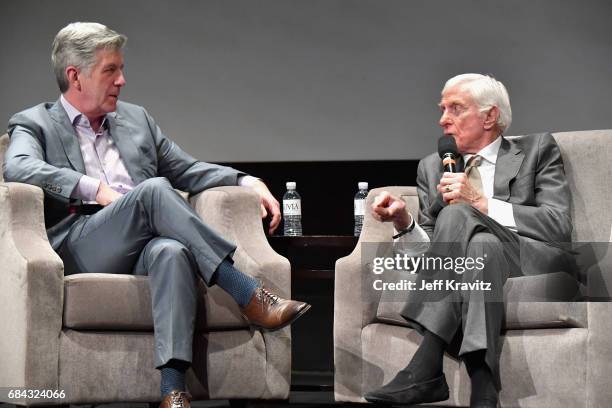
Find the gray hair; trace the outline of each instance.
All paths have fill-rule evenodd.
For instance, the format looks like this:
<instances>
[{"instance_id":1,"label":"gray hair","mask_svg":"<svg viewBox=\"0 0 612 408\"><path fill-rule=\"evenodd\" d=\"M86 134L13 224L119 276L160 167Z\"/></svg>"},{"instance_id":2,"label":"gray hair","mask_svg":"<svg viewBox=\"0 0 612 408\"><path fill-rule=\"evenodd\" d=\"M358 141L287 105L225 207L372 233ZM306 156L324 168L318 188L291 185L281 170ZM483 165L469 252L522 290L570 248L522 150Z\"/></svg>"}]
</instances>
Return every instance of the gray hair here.
<instances>
[{"instance_id":1,"label":"gray hair","mask_svg":"<svg viewBox=\"0 0 612 408\"><path fill-rule=\"evenodd\" d=\"M87 72L96 63L96 52L101 49L116 50L122 49L125 45L127 41L127 37L112 30L102 24L89 22L76 22L68 25L60 30L53 41L51 59L53 68L61 93L67 92L69 86L68 79L65 72L66 68L71 65L79 68Z\"/></svg>"},{"instance_id":2,"label":"gray hair","mask_svg":"<svg viewBox=\"0 0 612 408\"><path fill-rule=\"evenodd\" d=\"M512 120L512 112L510 103L508 93L504 85L493 77L488 75L469 73L455 76L447 81L442 91L442 95L451 88L459 86L461 90L469 92L472 97L478 106L481 112L486 111L494 106L498 108L500 113L497 124L502 132L506 131L510 127Z\"/></svg>"}]
</instances>

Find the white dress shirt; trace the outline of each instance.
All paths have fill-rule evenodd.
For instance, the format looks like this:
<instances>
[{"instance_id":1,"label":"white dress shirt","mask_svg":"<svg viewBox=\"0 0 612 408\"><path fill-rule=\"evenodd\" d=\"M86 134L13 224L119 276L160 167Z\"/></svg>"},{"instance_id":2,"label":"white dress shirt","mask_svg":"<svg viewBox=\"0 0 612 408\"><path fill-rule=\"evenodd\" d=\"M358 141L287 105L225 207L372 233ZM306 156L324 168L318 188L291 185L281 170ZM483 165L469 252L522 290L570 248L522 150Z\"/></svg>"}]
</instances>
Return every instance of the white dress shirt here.
<instances>
[{"instance_id":1,"label":"white dress shirt","mask_svg":"<svg viewBox=\"0 0 612 408\"><path fill-rule=\"evenodd\" d=\"M494 183L495 167L499 150L501 146L502 138L500 135L491 143L482 149L477 154L483 158L478 169L480 173L482 182L484 196L488 199L488 216L495 220L500 224L516 231L516 223L513 214L513 209L512 204L504 201L493 198L494 192ZM472 154L467 154L463 156L465 164L474 155Z\"/></svg>"}]
</instances>

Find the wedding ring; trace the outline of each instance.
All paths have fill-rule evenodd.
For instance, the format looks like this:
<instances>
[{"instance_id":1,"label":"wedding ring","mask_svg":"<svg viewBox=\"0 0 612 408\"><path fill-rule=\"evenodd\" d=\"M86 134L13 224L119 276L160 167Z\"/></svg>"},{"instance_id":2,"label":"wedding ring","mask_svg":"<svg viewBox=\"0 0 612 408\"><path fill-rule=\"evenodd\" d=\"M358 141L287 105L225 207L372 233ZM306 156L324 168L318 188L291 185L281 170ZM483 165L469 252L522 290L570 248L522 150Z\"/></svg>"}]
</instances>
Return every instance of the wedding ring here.
<instances>
[{"instance_id":1,"label":"wedding ring","mask_svg":"<svg viewBox=\"0 0 612 408\"><path fill-rule=\"evenodd\" d=\"M451 192L452 190L450 186L451 185L446 185L445 187L445 191L447 192Z\"/></svg>"}]
</instances>

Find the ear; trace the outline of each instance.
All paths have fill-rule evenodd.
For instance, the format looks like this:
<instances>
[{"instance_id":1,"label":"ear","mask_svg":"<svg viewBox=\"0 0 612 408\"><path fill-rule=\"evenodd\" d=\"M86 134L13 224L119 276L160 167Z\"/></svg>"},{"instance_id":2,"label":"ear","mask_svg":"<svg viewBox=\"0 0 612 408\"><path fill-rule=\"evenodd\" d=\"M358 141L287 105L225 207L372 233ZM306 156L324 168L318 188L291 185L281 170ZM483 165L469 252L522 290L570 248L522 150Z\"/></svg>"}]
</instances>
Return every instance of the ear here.
<instances>
[{"instance_id":1,"label":"ear","mask_svg":"<svg viewBox=\"0 0 612 408\"><path fill-rule=\"evenodd\" d=\"M485 118L484 123L483 125L486 130L490 130L495 126L497 125L497 121L500 115L499 107L493 106L486 112L485 113Z\"/></svg>"},{"instance_id":2,"label":"ear","mask_svg":"<svg viewBox=\"0 0 612 408\"><path fill-rule=\"evenodd\" d=\"M74 66L71 65L66 68L65 72L70 86L80 91L81 90L81 86L79 80L80 71Z\"/></svg>"}]
</instances>

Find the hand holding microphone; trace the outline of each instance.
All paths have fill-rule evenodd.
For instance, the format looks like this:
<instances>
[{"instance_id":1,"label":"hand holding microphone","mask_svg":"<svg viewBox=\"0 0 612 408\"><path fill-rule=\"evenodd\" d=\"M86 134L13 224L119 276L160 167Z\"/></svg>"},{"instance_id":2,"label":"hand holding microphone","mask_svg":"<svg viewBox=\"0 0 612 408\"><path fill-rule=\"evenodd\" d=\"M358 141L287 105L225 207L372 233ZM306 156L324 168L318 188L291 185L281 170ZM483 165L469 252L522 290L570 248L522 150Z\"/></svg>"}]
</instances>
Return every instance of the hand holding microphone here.
<instances>
[{"instance_id":1,"label":"hand holding microphone","mask_svg":"<svg viewBox=\"0 0 612 408\"><path fill-rule=\"evenodd\" d=\"M442 136L438 142L438 152L444 167L444 172L440 181L436 188L441 195L444 201L450 204L461 203L466 203L474 207L486 215L488 212L488 200L476 189L471 184L468 179L466 174L462 172L458 173L456 164L459 154L455 140L452 136Z\"/></svg>"}]
</instances>

